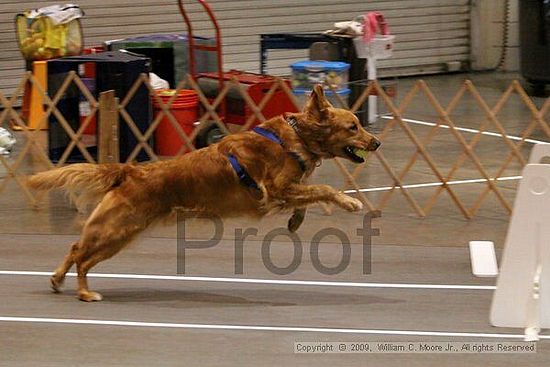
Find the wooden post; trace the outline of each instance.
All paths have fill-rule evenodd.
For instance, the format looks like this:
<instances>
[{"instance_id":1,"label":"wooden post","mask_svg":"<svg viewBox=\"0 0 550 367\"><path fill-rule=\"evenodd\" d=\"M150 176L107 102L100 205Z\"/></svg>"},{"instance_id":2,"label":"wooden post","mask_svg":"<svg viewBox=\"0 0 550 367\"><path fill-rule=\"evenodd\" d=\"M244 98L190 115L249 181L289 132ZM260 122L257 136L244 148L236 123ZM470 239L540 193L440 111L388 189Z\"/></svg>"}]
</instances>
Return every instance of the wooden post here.
<instances>
[{"instance_id":1,"label":"wooden post","mask_svg":"<svg viewBox=\"0 0 550 367\"><path fill-rule=\"evenodd\" d=\"M110 90L105 92L100 93L99 104L98 148L98 161L100 164L107 163L119 163L120 159L119 154L119 137L118 105L119 101L115 96L114 90Z\"/></svg>"}]
</instances>

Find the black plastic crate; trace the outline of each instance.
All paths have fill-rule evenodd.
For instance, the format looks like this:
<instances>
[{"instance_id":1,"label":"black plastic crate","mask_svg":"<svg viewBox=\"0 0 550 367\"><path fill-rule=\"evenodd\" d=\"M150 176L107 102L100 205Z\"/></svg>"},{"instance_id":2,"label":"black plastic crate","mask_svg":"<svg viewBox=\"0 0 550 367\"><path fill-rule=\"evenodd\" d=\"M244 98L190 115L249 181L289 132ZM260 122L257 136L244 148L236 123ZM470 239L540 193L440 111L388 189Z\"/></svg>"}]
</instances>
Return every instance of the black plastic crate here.
<instances>
[{"instance_id":1,"label":"black plastic crate","mask_svg":"<svg viewBox=\"0 0 550 367\"><path fill-rule=\"evenodd\" d=\"M101 92L114 90L117 97L122 101L141 73L148 73L150 69L150 60L145 57L123 52L116 51L87 55L63 58L48 61L48 94L53 97L57 92L70 71L82 71L81 65L89 63L95 64L95 87L92 93L97 100ZM149 126L152 116L152 108L148 90L145 85L141 85L134 96L126 107L127 112L133 119L140 131L144 133ZM58 162L71 140L61 125L56 117L52 114L49 119L48 142L49 157L54 162ZM75 132L80 126L79 104L81 97L81 92L73 82L60 101L57 106ZM124 120L120 117L119 140L120 158L123 162L127 159L138 142L134 135ZM69 163L83 162L85 160L79 149L75 146L72 150L67 161ZM142 149L135 159L139 161L149 160L149 156ZM97 158L97 146L86 146L91 155ZM99 125L99 112L96 116Z\"/></svg>"}]
</instances>

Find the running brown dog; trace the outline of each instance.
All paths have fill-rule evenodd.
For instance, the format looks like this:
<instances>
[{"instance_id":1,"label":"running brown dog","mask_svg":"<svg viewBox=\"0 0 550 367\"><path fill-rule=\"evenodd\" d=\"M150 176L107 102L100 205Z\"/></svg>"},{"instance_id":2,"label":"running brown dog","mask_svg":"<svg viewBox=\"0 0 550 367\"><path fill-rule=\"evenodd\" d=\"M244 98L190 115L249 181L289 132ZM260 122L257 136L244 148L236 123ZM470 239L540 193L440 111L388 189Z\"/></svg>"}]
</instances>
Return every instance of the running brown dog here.
<instances>
[{"instance_id":1,"label":"running brown dog","mask_svg":"<svg viewBox=\"0 0 550 367\"><path fill-rule=\"evenodd\" d=\"M231 135L206 148L194 151L179 158L142 165L126 164L75 164L37 174L29 178L28 184L31 188L42 190L61 188L81 195L86 200L100 202L85 223L80 239L72 245L63 262L51 277L52 288L58 292L69 269L76 263L78 279L78 297L84 301L98 301L102 299L101 294L88 290L87 273L96 264L115 255L143 230L154 222L165 219L178 208L222 216L263 216L271 212L290 209L295 211L288 223L289 231L295 231L303 221L306 206L320 202L333 203L348 211L362 210L362 202L325 185L308 185L304 183L322 159L342 157L357 163L363 162L366 152L376 150L381 143L374 136L365 131L354 114L346 110L333 107L326 99L322 87L316 85L302 113L288 113L265 122L254 130Z\"/></svg>"}]
</instances>

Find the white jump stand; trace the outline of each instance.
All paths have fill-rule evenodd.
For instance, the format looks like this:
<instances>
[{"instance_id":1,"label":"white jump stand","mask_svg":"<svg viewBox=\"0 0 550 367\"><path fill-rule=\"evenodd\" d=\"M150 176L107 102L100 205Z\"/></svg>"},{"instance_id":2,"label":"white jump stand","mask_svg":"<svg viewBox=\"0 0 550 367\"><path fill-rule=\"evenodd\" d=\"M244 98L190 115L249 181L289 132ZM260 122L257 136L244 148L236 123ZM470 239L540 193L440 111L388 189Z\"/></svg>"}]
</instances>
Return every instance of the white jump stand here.
<instances>
[{"instance_id":1,"label":"white jump stand","mask_svg":"<svg viewBox=\"0 0 550 367\"><path fill-rule=\"evenodd\" d=\"M541 328L550 328L550 164L540 164L543 157L550 157L550 144L538 144L532 150L528 165L524 168L515 201L511 220L509 226L496 289L493 298L490 316L492 325L500 327L508 327L525 328L525 341L532 341L539 340L539 333Z\"/></svg>"},{"instance_id":2,"label":"white jump stand","mask_svg":"<svg viewBox=\"0 0 550 367\"><path fill-rule=\"evenodd\" d=\"M368 97L368 123L372 123L376 122L377 116L378 115L377 108L377 95L370 94ZM367 75L369 83L370 82L377 80L376 57L368 57L367 60Z\"/></svg>"},{"instance_id":3,"label":"white jump stand","mask_svg":"<svg viewBox=\"0 0 550 367\"><path fill-rule=\"evenodd\" d=\"M359 58L364 58L368 61L366 63L367 77L369 82L377 80L377 60L391 58L393 51L394 35L377 35L369 41L367 41L362 37L356 37L354 40L357 56ZM377 116L377 96L372 94L368 95L368 122L372 123L376 122Z\"/></svg>"}]
</instances>

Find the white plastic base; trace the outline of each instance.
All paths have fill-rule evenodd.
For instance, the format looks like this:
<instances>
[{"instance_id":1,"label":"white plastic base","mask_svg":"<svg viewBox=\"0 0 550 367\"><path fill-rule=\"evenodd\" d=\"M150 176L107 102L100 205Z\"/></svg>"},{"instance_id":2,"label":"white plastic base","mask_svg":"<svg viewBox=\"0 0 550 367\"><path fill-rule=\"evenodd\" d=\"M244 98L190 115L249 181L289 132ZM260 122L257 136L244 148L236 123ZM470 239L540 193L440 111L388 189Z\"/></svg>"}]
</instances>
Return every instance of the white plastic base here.
<instances>
[{"instance_id":1,"label":"white plastic base","mask_svg":"<svg viewBox=\"0 0 550 367\"><path fill-rule=\"evenodd\" d=\"M493 241L470 241L469 244L471 265L473 274L478 277L496 277L498 274L498 268Z\"/></svg>"}]
</instances>

